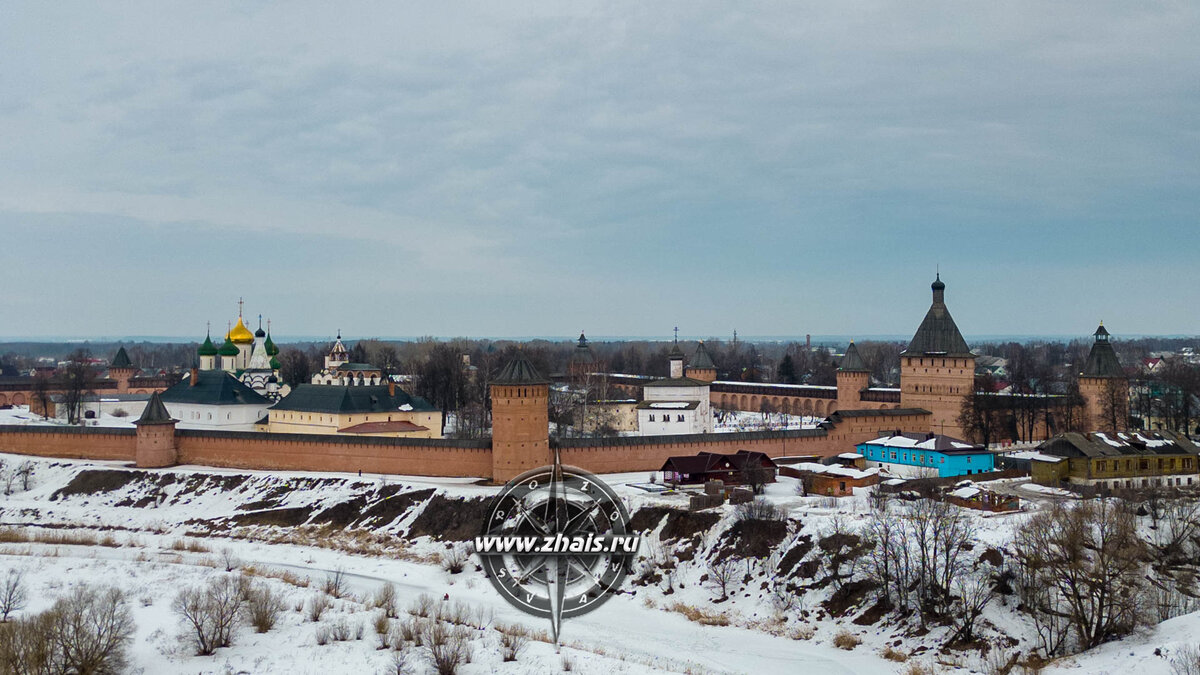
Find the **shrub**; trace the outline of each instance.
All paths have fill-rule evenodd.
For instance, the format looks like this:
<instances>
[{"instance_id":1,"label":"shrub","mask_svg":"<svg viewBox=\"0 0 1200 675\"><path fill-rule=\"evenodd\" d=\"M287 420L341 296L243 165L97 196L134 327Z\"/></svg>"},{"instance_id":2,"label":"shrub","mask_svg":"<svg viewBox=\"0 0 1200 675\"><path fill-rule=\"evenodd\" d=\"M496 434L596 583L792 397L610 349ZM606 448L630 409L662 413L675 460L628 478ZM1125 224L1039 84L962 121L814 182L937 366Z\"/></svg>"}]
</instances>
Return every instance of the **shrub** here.
<instances>
[{"instance_id":1,"label":"shrub","mask_svg":"<svg viewBox=\"0 0 1200 675\"><path fill-rule=\"evenodd\" d=\"M1193 645L1180 646L1177 652L1170 660L1171 672L1175 675L1200 675L1200 647Z\"/></svg>"},{"instance_id":2,"label":"shrub","mask_svg":"<svg viewBox=\"0 0 1200 675\"><path fill-rule=\"evenodd\" d=\"M428 618L434 609L434 600L432 596L428 594L422 594L417 598L409 609L409 613L420 618Z\"/></svg>"},{"instance_id":3,"label":"shrub","mask_svg":"<svg viewBox=\"0 0 1200 675\"><path fill-rule=\"evenodd\" d=\"M276 624L285 607L282 598L264 584L253 586L247 595L247 613L251 624L258 633L265 633L272 629Z\"/></svg>"},{"instance_id":4,"label":"shrub","mask_svg":"<svg viewBox=\"0 0 1200 675\"><path fill-rule=\"evenodd\" d=\"M312 622L318 622L326 610L330 607L331 603L328 596L321 594L313 597L308 606L308 619Z\"/></svg>"},{"instance_id":5,"label":"shrub","mask_svg":"<svg viewBox=\"0 0 1200 675\"><path fill-rule=\"evenodd\" d=\"M340 567L327 575L323 584L322 589L326 594L339 599L346 593L345 569Z\"/></svg>"},{"instance_id":6,"label":"shrub","mask_svg":"<svg viewBox=\"0 0 1200 675\"><path fill-rule=\"evenodd\" d=\"M466 563L469 558L469 553L465 547L455 545L441 555L441 564L444 570L452 574L457 574L462 572Z\"/></svg>"},{"instance_id":7,"label":"shrub","mask_svg":"<svg viewBox=\"0 0 1200 675\"><path fill-rule=\"evenodd\" d=\"M226 647L231 644L238 614L241 608L242 602L237 580L230 577L223 577L213 581L205 587L194 587L183 591L177 596L173 608L188 627L198 655L211 655L217 648Z\"/></svg>"},{"instance_id":8,"label":"shrub","mask_svg":"<svg viewBox=\"0 0 1200 675\"><path fill-rule=\"evenodd\" d=\"M564 672L568 672L572 671L573 667L573 662L568 655L563 654L561 661L562 669Z\"/></svg>"},{"instance_id":9,"label":"shrub","mask_svg":"<svg viewBox=\"0 0 1200 675\"><path fill-rule=\"evenodd\" d=\"M500 642L503 660L507 662L516 661L529 642L528 632L523 626L499 624L496 628L500 635Z\"/></svg>"},{"instance_id":10,"label":"shrub","mask_svg":"<svg viewBox=\"0 0 1200 675\"><path fill-rule=\"evenodd\" d=\"M459 666L470 659L469 635L463 631L452 631L444 623L434 622L429 624L424 632L425 646L430 664L438 675L455 675Z\"/></svg>"},{"instance_id":11,"label":"shrub","mask_svg":"<svg viewBox=\"0 0 1200 675\"><path fill-rule=\"evenodd\" d=\"M376 608L384 610L385 618L396 618L398 614L397 607L396 587L390 583L385 583L376 593L371 604Z\"/></svg>"},{"instance_id":12,"label":"shrub","mask_svg":"<svg viewBox=\"0 0 1200 675\"><path fill-rule=\"evenodd\" d=\"M903 652L898 651L889 646L885 648L881 655L884 659L895 662L901 663L907 661L908 655Z\"/></svg>"},{"instance_id":13,"label":"shrub","mask_svg":"<svg viewBox=\"0 0 1200 675\"><path fill-rule=\"evenodd\" d=\"M772 502L762 498L757 498L752 501L739 504L735 510L735 517L738 522L751 521L782 521L786 519L784 512Z\"/></svg>"},{"instance_id":14,"label":"shrub","mask_svg":"<svg viewBox=\"0 0 1200 675\"><path fill-rule=\"evenodd\" d=\"M848 630L842 629L834 636L833 641L834 646L844 650L852 650L862 642L860 638L849 632Z\"/></svg>"}]
</instances>

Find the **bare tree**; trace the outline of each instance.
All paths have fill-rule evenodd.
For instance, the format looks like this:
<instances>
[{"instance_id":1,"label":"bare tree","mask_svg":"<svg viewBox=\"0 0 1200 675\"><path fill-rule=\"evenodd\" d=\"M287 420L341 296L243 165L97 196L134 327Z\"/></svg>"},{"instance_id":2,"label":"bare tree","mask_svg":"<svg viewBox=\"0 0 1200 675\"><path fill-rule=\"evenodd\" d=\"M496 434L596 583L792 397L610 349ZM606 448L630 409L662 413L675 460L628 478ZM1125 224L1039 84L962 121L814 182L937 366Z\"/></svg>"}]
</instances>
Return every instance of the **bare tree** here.
<instances>
[{"instance_id":1,"label":"bare tree","mask_svg":"<svg viewBox=\"0 0 1200 675\"><path fill-rule=\"evenodd\" d=\"M123 671L126 663L125 650L135 630L135 624L121 591L114 588L100 590L82 586L67 597L56 602L52 610L55 621L54 636L63 659L64 673L115 673Z\"/></svg>"},{"instance_id":2,"label":"bare tree","mask_svg":"<svg viewBox=\"0 0 1200 675\"><path fill-rule=\"evenodd\" d=\"M96 377L96 373L90 362L92 356L88 350L80 349L71 353L60 377L60 388L62 392L62 400L67 412L67 423L72 424L78 424L83 416L84 401L88 395L94 393L94 385Z\"/></svg>"},{"instance_id":3,"label":"bare tree","mask_svg":"<svg viewBox=\"0 0 1200 675\"><path fill-rule=\"evenodd\" d=\"M205 587L195 587L182 591L175 600L174 609L188 627L198 655L210 655L218 648L229 646L232 642L233 634L243 598L236 580L232 577L226 576L214 581Z\"/></svg>"},{"instance_id":4,"label":"bare tree","mask_svg":"<svg viewBox=\"0 0 1200 675\"><path fill-rule=\"evenodd\" d=\"M711 561L708 566L709 583L721 590L721 600L728 598L728 588L730 584L734 579L736 575L736 564L732 557L727 557L718 561Z\"/></svg>"},{"instance_id":5,"label":"bare tree","mask_svg":"<svg viewBox=\"0 0 1200 675\"><path fill-rule=\"evenodd\" d=\"M1046 589L1045 594L1035 591L1029 594L1027 606L1036 618L1064 614L1069 621L1076 649L1086 649L1129 633L1147 621L1141 594L1144 588L1146 547L1138 535L1133 514L1107 500L1091 500L1071 507L1055 504L1037 514L1018 532L1014 542L1015 553L1025 576L1024 585L1031 589ZM1068 647L1065 640L1060 640L1052 654Z\"/></svg>"},{"instance_id":6,"label":"bare tree","mask_svg":"<svg viewBox=\"0 0 1200 675\"><path fill-rule=\"evenodd\" d=\"M27 593L23 579L23 573L15 569L10 569L3 582L0 586L0 622L7 622L11 614L24 608L27 598Z\"/></svg>"},{"instance_id":7,"label":"bare tree","mask_svg":"<svg viewBox=\"0 0 1200 675\"><path fill-rule=\"evenodd\" d=\"M38 406L37 410L44 418L48 418L50 414L49 412L52 402L52 393L54 389L54 384L51 377L47 374L40 372L36 372L33 379L31 396L33 400Z\"/></svg>"}]
</instances>

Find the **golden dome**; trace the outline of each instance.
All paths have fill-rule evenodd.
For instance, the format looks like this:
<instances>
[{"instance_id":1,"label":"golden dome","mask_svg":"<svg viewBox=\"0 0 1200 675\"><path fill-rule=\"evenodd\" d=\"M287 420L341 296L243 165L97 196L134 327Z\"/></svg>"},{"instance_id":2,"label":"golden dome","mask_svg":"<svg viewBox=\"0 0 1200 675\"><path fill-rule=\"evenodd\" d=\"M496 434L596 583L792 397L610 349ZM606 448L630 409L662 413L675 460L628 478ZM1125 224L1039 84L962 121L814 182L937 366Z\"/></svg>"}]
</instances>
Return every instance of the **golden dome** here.
<instances>
[{"instance_id":1,"label":"golden dome","mask_svg":"<svg viewBox=\"0 0 1200 675\"><path fill-rule=\"evenodd\" d=\"M235 344L248 344L254 342L254 335L244 325L241 316L228 334L228 338Z\"/></svg>"}]
</instances>

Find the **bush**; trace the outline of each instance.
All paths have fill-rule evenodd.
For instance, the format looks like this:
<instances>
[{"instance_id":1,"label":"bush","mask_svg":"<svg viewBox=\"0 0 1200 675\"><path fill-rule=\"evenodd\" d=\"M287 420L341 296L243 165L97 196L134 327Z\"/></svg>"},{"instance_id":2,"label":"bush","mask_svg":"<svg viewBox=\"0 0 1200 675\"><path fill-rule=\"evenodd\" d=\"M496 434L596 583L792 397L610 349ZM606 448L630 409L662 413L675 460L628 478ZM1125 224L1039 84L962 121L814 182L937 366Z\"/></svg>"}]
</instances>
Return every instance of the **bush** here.
<instances>
[{"instance_id":1,"label":"bush","mask_svg":"<svg viewBox=\"0 0 1200 675\"><path fill-rule=\"evenodd\" d=\"M450 549L441 555L441 564L444 570L452 574L457 574L462 572L469 557L469 553L465 547L459 546L455 546Z\"/></svg>"},{"instance_id":2,"label":"bush","mask_svg":"<svg viewBox=\"0 0 1200 675\"><path fill-rule=\"evenodd\" d=\"M285 608L282 598L264 584L253 586L248 593L246 609L251 624L255 629L257 633L266 633L274 627Z\"/></svg>"},{"instance_id":3,"label":"bush","mask_svg":"<svg viewBox=\"0 0 1200 675\"><path fill-rule=\"evenodd\" d=\"M81 586L66 598L59 599L50 610L0 627L0 671L17 675L32 675L44 673L116 673L125 671L127 663L126 648L135 630L135 625L122 593L115 589L98 590Z\"/></svg>"},{"instance_id":4,"label":"bush","mask_svg":"<svg viewBox=\"0 0 1200 675\"><path fill-rule=\"evenodd\" d=\"M500 635L500 642L503 660L507 662L512 662L517 660L520 654L528 644L529 640L528 632L523 626L501 624L496 627Z\"/></svg>"},{"instance_id":5,"label":"bush","mask_svg":"<svg viewBox=\"0 0 1200 675\"><path fill-rule=\"evenodd\" d=\"M438 675L456 675L459 665L470 660L470 651L469 636L467 632L449 629L444 623L438 622L429 623L424 632L424 639L428 660Z\"/></svg>"},{"instance_id":6,"label":"bush","mask_svg":"<svg viewBox=\"0 0 1200 675\"><path fill-rule=\"evenodd\" d=\"M346 593L345 569L340 567L327 575L323 585L322 589L326 594L339 599Z\"/></svg>"},{"instance_id":7,"label":"bush","mask_svg":"<svg viewBox=\"0 0 1200 675\"><path fill-rule=\"evenodd\" d=\"M237 617L241 609L242 601L238 581L231 577L223 577L213 581L205 587L196 587L182 591L175 600L174 609L188 627L198 655L211 655L216 649L231 645Z\"/></svg>"},{"instance_id":8,"label":"bush","mask_svg":"<svg viewBox=\"0 0 1200 675\"><path fill-rule=\"evenodd\" d=\"M885 648L881 655L884 659L895 662L901 663L907 661L908 655L903 652L898 651L889 646Z\"/></svg>"},{"instance_id":9,"label":"bush","mask_svg":"<svg viewBox=\"0 0 1200 675\"><path fill-rule=\"evenodd\" d=\"M751 521L782 521L786 519L785 513L773 503L763 498L758 499L738 505L735 510L735 517L738 522Z\"/></svg>"},{"instance_id":10,"label":"bush","mask_svg":"<svg viewBox=\"0 0 1200 675\"><path fill-rule=\"evenodd\" d=\"M24 608L27 597L27 592L23 580L23 572L11 568L0 586L0 622L7 622L11 614Z\"/></svg>"},{"instance_id":11,"label":"bush","mask_svg":"<svg viewBox=\"0 0 1200 675\"><path fill-rule=\"evenodd\" d=\"M398 614L397 603L396 589L394 585L390 583L385 583L376 593L371 604L376 608L384 610L386 618L396 618Z\"/></svg>"},{"instance_id":12,"label":"bush","mask_svg":"<svg viewBox=\"0 0 1200 675\"><path fill-rule=\"evenodd\" d=\"M851 650L863 642L860 638L849 632L848 630L842 629L834 636L833 641L834 646L844 650Z\"/></svg>"},{"instance_id":13,"label":"bush","mask_svg":"<svg viewBox=\"0 0 1200 675\"><path fill-rule=\"evenodd\" d=\"M331 603L328 596L321 594L313 597L308 606L308 619L312 622L318 622L326 610L330 607Z\"/></svg>"},{"instance_id":14,"label":"bush","mask_svg":"<svg viewBox=\"0 0 1200 675\"><path fill-rule=\"evenodd\" d=\"M1175 655L1170 659L1171 671L1174 675L1200 675L1200 648L1196 645L1188 645L1180 647Z\"/></svg>"}]
</instances>

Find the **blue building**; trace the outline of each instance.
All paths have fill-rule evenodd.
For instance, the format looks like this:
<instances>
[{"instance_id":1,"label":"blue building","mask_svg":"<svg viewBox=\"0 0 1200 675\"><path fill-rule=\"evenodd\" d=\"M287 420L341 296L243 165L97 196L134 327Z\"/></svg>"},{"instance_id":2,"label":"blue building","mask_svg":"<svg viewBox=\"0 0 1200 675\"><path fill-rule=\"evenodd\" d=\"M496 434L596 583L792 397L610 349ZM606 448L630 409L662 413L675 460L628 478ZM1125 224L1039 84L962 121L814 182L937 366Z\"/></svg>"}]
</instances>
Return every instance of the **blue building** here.
<instances>
[{"instance_id":1,"label":"blue building","mask_svg":"<svg viewBox=\"0 0 1200 675\"><path fill-rule=\"evenodd\" d=\"M930 470L936 470L938 477L960 476L995 471L995 455L982 446L947 436L929 433L898 433L878 438L858 445L857 449L867 462L867 466L878 466L893 474L905 477L916 477L930 474Z\"/></svg>"}]
</instances>

